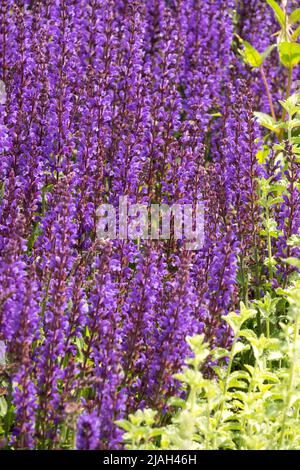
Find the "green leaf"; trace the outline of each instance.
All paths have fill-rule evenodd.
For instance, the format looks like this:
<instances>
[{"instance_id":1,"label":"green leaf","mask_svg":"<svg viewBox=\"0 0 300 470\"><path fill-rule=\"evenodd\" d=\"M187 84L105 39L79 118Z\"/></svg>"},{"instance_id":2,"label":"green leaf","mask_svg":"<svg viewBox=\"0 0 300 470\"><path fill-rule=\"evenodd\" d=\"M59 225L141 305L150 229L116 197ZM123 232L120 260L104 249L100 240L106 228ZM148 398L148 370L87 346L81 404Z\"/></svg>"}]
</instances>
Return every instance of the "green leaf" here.
<instances>
[{"instance_id":1,"label":"green leaf","mask_svg":"<svg viewBox=\"0 0 300 470\"><path fill-rule=\"evenodd\" d=\"M226 431L241 431L242 429L241 424L237 422L235 422L229 423L231 422L223 424L222 430L223 428Z\"/></svg>"},{"instance_id":2,"label":"green leaf","mask_svg":"<svg viewBox=\"0 0 300 470\"><path fill-rule=\"evenodd\" d=\"M132 424L128 421L124 419L116 421L116 424L121 428L126 431L130 431L132 428Z\"/></svg>"},{"instance_id":3,"label":"green leaf","mask_svg":"<svg viewBox=\"0 0 300 470\"><path fill-rule=\"evenodd\" d=\"M247 387L247 383L243 381L239 380L235 378L229 379L228 382L228 388L246 389Z\"/></svg>"},{"instance_id":4,"label":"green leaf","mask_svg":"<svg viewBox=\"0 0 300 470\"><path fill-rule=\"evenodd\" d=\"M271 45L265 49L265 50L261 55L261 56L264 62L265 60L274 49L274 48L278 47L274 44L272 45Z\"/></svg>"},{"instance_id":5,"label":"green leaf","mask_svg":"<svg viewBox=\"0 0 300 470\"><path fill-rule=\"evenodd\" d=\"M259 375L260 379L266 380L270 382L273 382L278 383L279 381L278 377L274 373L264 370L266 371L262 371Z\"/></svg>"},{"instance_id":6,"label":"green leaf","mask_svg":"<svg viewBox=\"0 0 300 470\"><path fill-rule=\"evenodd\" d=\"M268 361L279 360L283 358L284 357L284 353L281 351L270 351L268 354Z\"/></svg>"},{"instance_id":7,"label":"green leaf","mask_svg":"<svg viewBox=\"0 0 300 470\"><path fill-rule=\"evenodd\" d=\"M252 339L257 337L254 331L250 329L244 329L240 331L240 336L241 336L245 338L249 341L249 339Z\"/></svg>"},{"instance_id":8,"label":"green leaf","mask_svg":"<svg viewBox=\"0 0 300 470\"><path fill-rule=\"evenodd\" d=\"M290 23L292 24L298 22L300 19L300 8L299 8L295 10L291 13L291 14L289 18Z\"/></svg>"},{"instance_id":9,"label":"green leaf","mask_svg":"<svg viewBox=\"0 0 300 470\"><path fill-rule=\"evenodd\" d=\"M265 318L270 318L270 316L274 314L276 310L276 307L280 299L278 298L272 298L269 292L267 292L267 294L260 300L255 300L254 302L260 311L264 319Z\"/></svg>"},{"instance_id":10,"label":"green leaf","mask_svg":"<svg viewBox=\"0 0 300 470\"><path fill-rule=\"evenodd\" d=\"M283 42L278 45L279 51L280 59L283 65L288 68L291 68L295 66L299 63L300 59L300 44L296 43L287 42Z\"/></svg>"},{"instance_id":11,"label":"green leaf","mask_svg":"<svg viewBox=\"0 0 300 470\"><path fill-rule=\"evenodd\" d=\"M287 100L283 101L280 100L279 102L282 106L287 112L292 118L296 113L300 111L300 107L298 105L300 101L300 94L298 93L294 93L296 94L291 95Z\"/></svg>"},{"instance_id":12,"label":"green leaf","mask_svg":"<svg viewBox=\"0 0 300 470\"><path fill-rule=\"evenodd\" d=\"M0 417L4 417L6 415L7 411L7 403L4 397L2 396L0 396Z\"/></svg>"},{"instance_id":13,"label":"green leaf","mask_svg":"<svg viewBox=\"0 0 300 470\"><path fill-rule=\"evenodd\" d=\"M287 264L294 266L298 269L300 269L300 259L294 257L290 257L283 261Z\"/></svg>"},{"instance_id":14,"label":"green leaf","mask_svg":"<svg viewBox=\"0 0 300 470\"><path fill-rule=\"evenodd\" d=\"M275 16L277 20L284 29L285 27L285 14L281 7L279 6L275 0L266 0L270 7L273 9Z\"/></svg>"},{"instance_id":15,"label":"green leaf","mask_svg":"<svg viewBox=\"0 0 300 470\"><path fill-rule=\"evenodd\" d=\"M276 133L280 132L279 131L277 127L276 121L269 115L264 113L258 112L254 112L254 115L257 120L258 123L264 127Z\"/></svg>"},{"instance_id":16,"label":"green leaf","mask_svg":"<svg viewBox=\"0 0 300 470\"><path fill-rule=\"evenodd\" d=\"M247 308L243 302L241 302L240 307L240 315L235 312L231 312L227 315L222 316L222 317L230 326L236 335L240 330L240 329L244 322L251 318L252 318L256 315L256 311L253 309Z\"/></svg>"},{"instance_id":17,"label":"green leaf","mask_svg":"<svg viewBox=\"0 0 300 470\"><path fill-rule=\"evenodd\" d=\"M276 266L277 262L275 257L273 256L270 258L268 257L264 259L263 263L265 267L266 266L270 268L271 267L275 268L274 267ZM273 238L277 238L279 237L275 237Z\"/></svg>"},{"instance_id":18,"label":"green leaf","mask_svg":"<svg viewBox=\"0 0 300 470\"><path fill-rule=\"evenodd\" d=\"M279 204L285 201L284 200L283 198L278 196L278 197L271 198L273 197L268 198L268 206L271 207L277 204ZM274 223L271 227L271 228L275 227L275 228L277 227Z\"/></svg>"},{"instance_id":19,"label":"green leaf","mask_svg":"<svg viewBox=\"0 0 300 470\"><path fill-rule=\"evenodd\" d=\"M241 342L237 342L235 345L235 346L232 351L232 355L234 356L249 349L250 348L249 345L246 345Z\"/></svg>"},{"instance_id":20,"label":"green leaf","mask_svg":"<svg viewBox=\"0 0 300 470\"><path fill-rule=\"evenodd\" d=\"M35 222L33 227L32 232L28 238L27 247L28 252L31 253L32 250L38 237L42 232L41 227L40 229L40 224L39 222Z\"/></svg>"},{"instance_id":21,"label":"green leaf","mask_svg":"<svg viewBox=\"0 0 300 470\"><path fill-rule=\"evenodd\" d=\"M248 42L239 37L238 37L244 47L244 50L240 50L240 52L244 60L244 62L251 66L255 68L259 68L263 63L263 58L261 54Z\"/></svg>"},{"instance_id":22,"label":"green leaf","mask_svg":"<svg viewBox=\"0 0 300 470\"><path fill-rule=\"evenodd\" d=\"M84 359L84 342L82 338L76 337L75 339L75 343L77 347L77 356L80 363L83 363Z\"/></svg>"},{"instance_id":23,"label":"green leaf","mask_svg":"<svg viewBox=\"0 0 300 470\"><path fill-rule=\"evenodd\" d=\"M256 154L257 161L261 164L264 164L268 157L269 153L269 149L267 145L264 145L262 149L259 150Z\"/></svg>"},{"instance_id":24,"label":"green leaf","mask_svg":"<svg viewBox=\"0 0 300 470\"><path fill-rule=\"evenodd\" d=\"M171 397L168 402L168 405L171 406L179 408L184 408L185 404L185 400L181 398L177 397Z\"/></svg>"},{"instance_id":25,"label":"green leaf","mask_svg":"<svg viewBox=\"0 0 300 470\"><path fill-rule=\"evenodd\" d=\"M294 234L287 240L287 245L290 246L295 247L300 245L300 235Z\"/></svg>"},{"instance_id":26,"label":"green leaf","mask_svg":"<svg viewBox=\"0 0 300 470\"><path fill-rule=\"evenodd\" d=\"M213 350L211 354L215 360L218 360L222 358L228 357L230 354L231 353L227 350L223 348L217 348Z\"/></svg>"},{"instance_id":27,"label":"green leaf","mask_svg":"<svg viewBox=\"0 0 300 470\"><path fill-rule=\"evenodd\" d=\"M295 119L293 120L289 123L288 128L294 129L295 128L300 127L300 120Z\"/></svg>"},{"instance_id":28,"label":"green leaf","mask_svg":"<svg viewBox=\"0 0 300 470\"><path fill-rule=\"evenodd\" d=\"M300 33L300 25L294 32L292 35L292 40L296 41L297 40Z\"/></svg>"},{"instance_id":29,"label":"green leaf","mask_svg":"<svg viewBox=\"0 0 300 470\"><path fill-rule=\"evenodd\" d=\"M233 378L241 380L245 380L249 382L249 376L248 372L247 372L243 370L239 370L235 371L230 374L230 378Z\"/></svg>"},{"instance_id":30,"label":"green leaf","mask_svg":"<svg viewBox=\"0 0 300 470\"><path fill-rule=\"evenodd\" d=\"M285 149L285 145L281 144L276 144L273 146L274 150L275 150L279 152L283 152Z\"/></svg>"}]
</instances>

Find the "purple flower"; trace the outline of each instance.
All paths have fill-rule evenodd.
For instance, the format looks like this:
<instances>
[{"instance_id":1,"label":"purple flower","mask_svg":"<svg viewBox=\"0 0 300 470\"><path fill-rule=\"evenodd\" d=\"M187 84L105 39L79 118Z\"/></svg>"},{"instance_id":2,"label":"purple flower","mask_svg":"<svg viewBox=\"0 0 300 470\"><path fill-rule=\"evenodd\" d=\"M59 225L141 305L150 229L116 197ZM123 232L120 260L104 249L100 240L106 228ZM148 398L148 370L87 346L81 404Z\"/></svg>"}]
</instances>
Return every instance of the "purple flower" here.
<instances>
[{"instance_id":1,"label":"purple flower","mask_svg":"<svg viewBox=\"0 0 300 470\"><path fill-rule=\"evenodd\" d=\"M100 426L99 419L96 415L92 413L88 414L89 413L84 413L79 417L77 425L76 444L76 450L95 450L98 446L100 431Z\"/></svg>"}]
</instances>

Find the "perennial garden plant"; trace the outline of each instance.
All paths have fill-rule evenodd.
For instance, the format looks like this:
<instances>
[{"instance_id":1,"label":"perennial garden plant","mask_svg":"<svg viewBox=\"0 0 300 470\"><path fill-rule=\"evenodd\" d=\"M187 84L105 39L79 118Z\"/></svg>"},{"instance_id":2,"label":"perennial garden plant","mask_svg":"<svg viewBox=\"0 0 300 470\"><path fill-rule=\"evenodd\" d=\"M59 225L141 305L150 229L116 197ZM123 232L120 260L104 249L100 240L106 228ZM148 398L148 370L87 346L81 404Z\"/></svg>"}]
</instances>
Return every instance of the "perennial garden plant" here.
<instances>
[{"instance_id":1,"label":"perennial garden plant","mask_svg":"<svg viewBox=\"0 0 300 470\"><path fill-rule=\"evenodd\" d=\"M298 1L246 0L1 0L0 9L0 446L4 449L201 449L300 449L300 177L300 6ZM192 250L170 230L170 237L99 237L99 207L117 207L120 199L145 207L183 205L204 207L204 240Z\"/></svg>"}]
</instances>

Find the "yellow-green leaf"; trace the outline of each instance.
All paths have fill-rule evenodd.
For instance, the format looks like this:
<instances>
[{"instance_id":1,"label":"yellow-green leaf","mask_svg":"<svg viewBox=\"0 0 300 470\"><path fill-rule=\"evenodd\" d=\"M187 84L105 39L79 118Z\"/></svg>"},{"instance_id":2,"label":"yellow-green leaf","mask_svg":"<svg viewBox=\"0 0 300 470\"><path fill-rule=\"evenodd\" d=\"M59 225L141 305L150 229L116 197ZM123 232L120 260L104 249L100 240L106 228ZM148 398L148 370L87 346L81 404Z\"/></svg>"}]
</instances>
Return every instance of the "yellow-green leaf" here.
<instances>
[{"instance_id":1,"label":"yellow-green leaf","mask_svg":"<svg viewBox=\"0 0 300 470\"><path fill-rule=\"evenodd\" d=\"M257 120L259 124L268 129L274 131L272 132L278 133L279 131L277 127L277 125L274 119L269 115L265 113L257 112L255 112L254 115Z\"/></svg>"},{"instance_id":2,"label":"yellow-green leaf","mask_svg":"<svg viewBox=\"0 0 300 470\"><path fill-rule=\"evenodd\" d=\"M300 25L294 32L292 35L292 39L295 41L297 40L300 33Z\"/></svg>"},{"instance_id":3,"label":"yellow-green leaf","mask_svg":"<svg viewBox=\"0 0 300 470\"><path fill-rule=\"evenodd\" d=\"M291 68L295 66L299 63L300 59L300 44L297 43L283 42L278 45L279 51L280 59L283 65L288 68Z\"/></svg>"},{"instance_id":4,"label":"yellow-green leaf","mask_svg":"<svg viewBox=\"0 0 300 470\"><path fill-rule=\"evenodd\" d=\"M299 8L295 10L291 13L291 14L289 18L290 23L292 24L298 22L300 19L300 8Z\"/></svg>"},{"instance_id":5,"label":"yellow-green leaf","mask_svg":"<svg viewBox=\"0 0 300 470\"><path fill-rule=\"evenodd\" d=\"M239 39L244 47L244 49L240 51L245 63L255 68L259 68L263 63L263 58L261 54L248 42L244 40L239 37Z\"/></svg>"},{"instance_id":6,"label":"yellow-green leaf","mask_svg":"<svg viewBox=\"0 0 300 470\"><path fill-rule=\"evenodd\" d=\"M272 45L271 45L265 49L265 50L261 55L261 56L263 60L264 62L265 60L268 56L274 49L275 47L276 49L276 45L274 44Z\"/></svg>"},{"instance_id":7,"label":"yellow-green leaf","mask_svg":"<svg viewBox=\"0 0 300 470\"><path fill-rule=\"evenodd\" d=\"M290 257L283 261L286 261L284 262L290 265L294 266L298 269L300 269L300 259L299 259L295 257Z\"/></svg>"},{"instance_id":8,"label":"yellow-green leaf","mask_svg":"<svg viewBox=\"0 0 300 470\"><path fill-rule=\"evenodd\" d=\"M277 20L284 29L285 27L285 13L275 0L266 0L270 7L273 9L275 16Z\"/></svg>"},{"instance_id":9,"label":"yellow-green leaf","mask_svg":"<svg viewBox=\"0 0 300 470\"><path fill-rule=\"evenodd\" d=\"M260 164L264 164L268 156L269 152L269 150L267 146L264 146L264 148L259 150L256 155L257 160L259 163Z\"/></svg>"}]
</instances>

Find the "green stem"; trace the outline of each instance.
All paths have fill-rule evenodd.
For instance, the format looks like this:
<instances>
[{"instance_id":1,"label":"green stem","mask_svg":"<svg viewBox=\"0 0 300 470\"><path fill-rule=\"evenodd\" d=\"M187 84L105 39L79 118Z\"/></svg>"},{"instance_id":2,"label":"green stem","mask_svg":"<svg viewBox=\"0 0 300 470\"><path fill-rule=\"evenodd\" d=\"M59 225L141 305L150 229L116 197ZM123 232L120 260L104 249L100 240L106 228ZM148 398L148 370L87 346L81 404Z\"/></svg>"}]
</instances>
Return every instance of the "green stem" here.
<instances>
[{"instance_id":1,"label":"green stem","mask_svg":"<svg viewBox=\"0 0 300 470\"><path fill-rule=\"evenodd\" d=\"M269 274L271 280L273 279L273 275L272 258L272 249L271 238L269 230L268 231L267 237L268 255ZM269 208L267 208L266 211L266 217L268 225L269 227Z\"/></svg>"},{"instance_id":2,"label":"green stem","mask_svg":"<svg viewBox=\"0 0 300 470\"><path fill-rule=\"evenodd\" d=\"M290 127L291 121L292 120L289 120L288 135L288 140L291 145L292 142L292 128Z\"/></svg>"},{"instance_id":3,"label":"green stem","mask_svg":"<svg viewBox=\"0 0 300 470\"><path fill-rule=\"evenodd\" d=\"M266 318L266 335L269 340L270 337L270 319L268 318Z\"/></svg>"},{"instance_id":4,"label":"green stem","mask_svg":"<svg viewBox=\"0 0 300 470\"><path fill-rule=\"evenodd\" d=\"M250 401L251 399L251 394L253 393L255 384L256 382L257 366L257 363L256 361L253 370L253 372L251 376L251 381L250 379L249 387L247 393L247 397ZM241 424L241 429L244 430L245 434L245 436L249 437L249 433L251 437L251 435L249 432L249 421L246 417L245 414L245 412L242 417Z\"/></svg>"},{"instance_id":5,"label":"green stem","mask_svg":"<svg viewBox=\"0 0 300 470\"><path fill-rule=\"evenodd\" d=\"M246 306L247 308L248 306L248 285L246 276L244 259L243 255L241 255L240 262L240 266L241 282L242 298Z\"/></svg>"},{"instance_id":6,"label":"green stem","mask_svg":"<svg viewBox=\"0 0 300 470\"><path fill-rule=\"evenodd\" d=\"M259 266L258 253L256 241L255 242L254 256L255 262L255 277L256 275L255 284L255 298L258 299L260 298L260 286L259 288L260 282L260 277ZM261 314L258 308L256 318L257 322L258 336L262 335L261 334Z\"/></svg>"},{"instance_id":7,"label":"green stem","mask_svg":"<svg viewBox=\"0 0 300 470\"><path fill-rule=\"evenodd\" d=\"M295 327L293 341L293 356L291 361L289 375L287 391L287 395L282 422L279 443L279 449L282 448L285 432L286 421L289 408L292 396L292 389L294 381L295 366L297 359L297 344L299 327L299 323L300 317L299 312L295 312L297 313L295 324Z\"/></svg>"},{"instance_id":8,"label":"green stem","mask_svg":"<svg viewBox=\"0 0 300 470\"><path fill-rule=\"evenodd\" d=\"M224 390L223 394L224 396L220 406L220 414L217 421L216 429L217 429L221 421L224 409L224 404L225 402L228 389L228 383L233 364L235 347L239 337L240 332L240 328L235 335L232 345L231 350L228 367L227 369L225 378L224 383Z\"/></svg>"},{"instance_id":9,"label":"green stem","mask_svg":"<svg viewBox=\"0 0 300 470\"><path fill-rule=\"evenodd\" d=\"M293 67L290 67L289 69L288 80L286 96L286 100L290 97L292 81L293 71ZM287 112L284 108L282 114L282 121L284 122L286 118ZM284 129L281 129L279 135L279 141L282 141Z\"/></svg>"},{"instance_id":10,"label":"green stem","mask_svg":"<svg viewBox=\"0 0 300 470\"><path fill-rule=\"evenodd\" d=\"M276 116L273 104L272 96L270 90L266 77L263 67L262 65L260 68L260 72L263 80L267 95L271 113L273 119L276 121Z\"/></svg>"}]
</instances>

